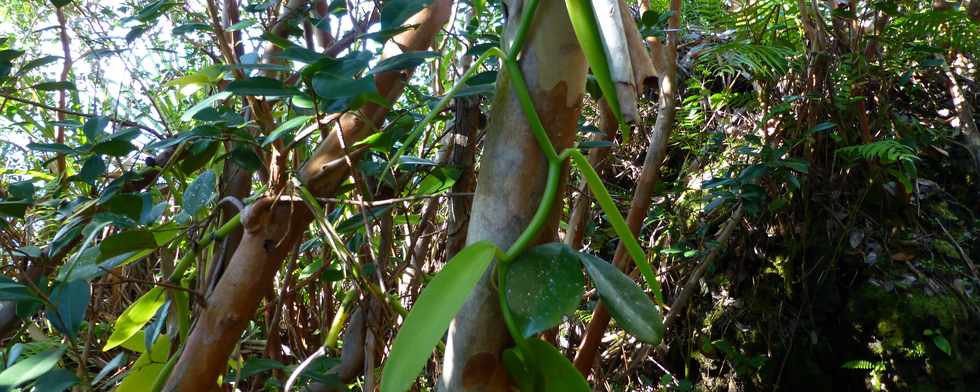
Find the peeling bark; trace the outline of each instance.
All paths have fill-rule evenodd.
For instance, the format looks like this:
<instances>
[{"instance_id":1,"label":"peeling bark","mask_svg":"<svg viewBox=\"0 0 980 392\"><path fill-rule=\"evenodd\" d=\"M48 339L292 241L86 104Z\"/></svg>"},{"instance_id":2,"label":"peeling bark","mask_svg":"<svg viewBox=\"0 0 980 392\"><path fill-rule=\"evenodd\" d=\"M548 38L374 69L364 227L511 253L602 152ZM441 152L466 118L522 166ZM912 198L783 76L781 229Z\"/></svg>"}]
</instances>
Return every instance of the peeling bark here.
<instances>
[{"instance_id":1,"label":"peeling bark","mask_svg":"<svg viewBox=\"0 0 980 392\"><path fill-rule=\"evenodd\" d=\"M532 134L523 111L511 89L507 75L502 72L497 80L497 92L490 116L482 161L468 229L467 243L488 240L503 248L509 246L529 223L544 190L547 162ZM587 65L570 24L564 2L559 0L543 0L528 33L520 65L537 111L554 145L559 151L570 146L574 140L584 87ZM439 387L440 391L509 391L510 383L501 361L501 353L511 342L501 317L498 300L487 273L471 294L449 328L442 377ZM511 42L520 22L523 2L507 0L508 15L504 42ZM553 240L556 233L559 208L554 208L549 222L538 237L539 242Z\"/></svg>"}]
</instances>

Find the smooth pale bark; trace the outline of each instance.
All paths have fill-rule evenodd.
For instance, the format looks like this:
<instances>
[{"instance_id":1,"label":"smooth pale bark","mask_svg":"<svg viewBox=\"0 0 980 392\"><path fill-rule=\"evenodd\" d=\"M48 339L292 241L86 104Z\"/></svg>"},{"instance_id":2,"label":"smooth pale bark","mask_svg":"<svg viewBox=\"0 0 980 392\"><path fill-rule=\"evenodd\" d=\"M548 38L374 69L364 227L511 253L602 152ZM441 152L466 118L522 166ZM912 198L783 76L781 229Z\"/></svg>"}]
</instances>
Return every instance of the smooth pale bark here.
<instances>
[{"instance_id":1,"label":"smooth pale bark","mask_svg":"<svg viewBox=\"0 0 980 392\"><path fill-rule=\"evenodd\" d=\"M212 294L207 299L207 306L201 313L189 337L188 341L163 390L186 392L209 391L217 388L217 379L227 368L227 361L248 322L253 317L261 299L271 286L276 272L288 253L302 237L312 219L305 207L299 203L266 197L247 208L243 216L244 236ZM344 140L348 145L360 140L381 123L388 109L369 103L358 114L348 114L341 119L339 128L333 130L300 172L301 178L316 196L331 198L350 172L343 158L345 153L339 141ZM436 0L431 5L408 20L406 24L419 26L395 37L386 50L386 56L403 52L423 50L429 47L440 27L448 20L451 0ZM380 74L374 79L379 91L392 102L399 96L410 74L409 70ZM338 161L341 165L323 164Z\"/></svg>"},{"instance_id":2,"label":"smooth pale bark","mask_svg":"<svg viewBox=\"0 0 980 392\"><path fill-rule=\"evenodd\" d=\"M629 53L629 45L625 31L622 11L617 0L591 0L602 39L603 46L608 62L611 75L615 84L616 93L623 118L628 123L634 123L638 121L637 99L637 92L631 56L622 54ZM628 13L626 15L633 19Z\"/></svg>"},{"instance_id":3,"label":"smooth pale bark","mask_svg":"<svg viewBox=\"0 0 980 392\"><path fill-rule=\"evenodd\" d=\"M649 143L641 173L639 177L626 221L629 228L634 235L638 234L651 203L654 189L659 180L659 170L666 155L667 142L671 132L676 111L677 55L677 32L680 22L680 0L671 0L671 9L673 13L668 22L669 30L667 44L662 53L662 62L666 66L660 80L660 98L657 119L649 138ZM587 376L590 372L603 336L610 320L610 313L600 301L593 312L586 334L581 343L575 357L574 364L578 370ZM621 270L628 271L632 265L623 242L619 242L612 263Z\"/></svg>"},{"instance_id":4,"label":"smooth pale bark","mask_svg":"<svg viewBox=\"0 0 980 392\"><path fill-rule=\"evenodd\" d=\"M547 166L546 160L532 134L524 113L512 91L511 79L501 71L489 120L486 138L467 236L467 243L489 240L505 250L525 228L536 210L544 189ZM587 66L569 21L564 2L560 0L542 0L530 28L520 64L536 109L556 149L560 150L570 146L574 140L584 87ZM500 359L502 350L510 345L510 338L502 321L497 296L487 273L471 294L450 326L443 365L443 376L439 388L443 391L510 391L509 381ZM519 24L523 5L522 1L506 1L508 12L504 42L511 42ZM539 241L551 241L556 233L559 207L554 207L550 221L539 235Z\"/></svg>"}]
</instances>

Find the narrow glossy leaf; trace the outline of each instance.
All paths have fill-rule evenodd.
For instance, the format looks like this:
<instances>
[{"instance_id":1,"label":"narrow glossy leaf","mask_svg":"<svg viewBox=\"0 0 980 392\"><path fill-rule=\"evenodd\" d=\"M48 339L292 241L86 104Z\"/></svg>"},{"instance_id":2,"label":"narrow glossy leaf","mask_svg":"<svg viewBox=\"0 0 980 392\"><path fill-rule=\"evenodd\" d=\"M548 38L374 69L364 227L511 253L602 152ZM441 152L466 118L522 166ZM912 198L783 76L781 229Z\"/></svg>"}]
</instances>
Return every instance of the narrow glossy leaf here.
<instances>
[{"instance_id":1,"label":"narrow glossy leaf","mask_svg":"<svg viewBox=\"0 0 980 392\"><path fill-rule=\"evenodd\" d=\"M26 286L16 282L9 278L4 276L0 276L0 300L5 301L39 301L32 292L28 290Z\"/></svg>"},{"instance_id":2,"label":"narrow glossy leaf","mask_svg":"<svg viewBox=\"0 0 980 392\"><path fill-rule=\"evenodd\" d=\"M34 197L35 187L31 179L25 181L13 182L9 184L7 189L10 200L16 200L16 199L28 201L33 201Z\"/></svg>"},{"instance_id":3,"label":"narrow glossy leaf","mask_svg":"<svg viewBox=\"0 0 980 392\"><path fill-rule=\"evenodd\" d=\"M406 318L393 343L390 354L383 368L381 384L381 392L402 392L409 389L429 358L434 348L448 329L449 324L489 266L497 249L491 242L482 241L471 244L454 256L423 290Z\"/></svg>"},{"instance_id":4,"label":"narrow glossy leaf","mask_svg":"<svg viewBox=\"0 0 980 392\"><path fill-rule=\"evenodd\" d=\"M203 172L188 186L183 195L182 205L184 212L191 216L195 215L203 207L214 197L216 176L212 171L208 170Z\"/></svg>"},{"instance_id":5,"label":"narrow glossy leaf","mask_svg":"<svg viewBox=\"0 0 980 392\"><path fill-rule=\"evenodd\" d=\"M147 350L151 350L162 330L165 322L166 322L170 306L172 302L166 301L163 306L160 307L153 316L153 321L146 328L144 332L144 345Z\"/></svg>"},{"instance_id":6,"label":"narrow glossy leaf","mask_svg":"<svg viewBox=\"0 0 980 392\"><path fill-rule=\"evenodd\" d=\"M662 303L663 299L659 282L656 278L649 263L646 259L645 254L632 232L629 228L608 191L605 187L601 179L589 163L586 157L579 150L569 150L569 155L576 166L582 174L590 190L603 211L606 215L615 232L624 243L628 253L633 260L641 274L650 286L658 302Z\"/></svg>"},{"instance_id":7,"label":"narrow glossy leaf","mask_svg":"<svg viewBox=\"0 0 980 392\"><path fill-rule=\"evenodd\" d=\"M126 359L126 354L122 352L118 354L99 371L91 382L92 385L95 385L120 366Z\"/></svg>"},{"instance_id":8,"label":"narrow glossy leaf","mask_svg":"<svg viewBox=\"0 0 980 392\"><path fill-rule=\"evenodd\" d=\"M566 358L552 345L537 338L532 338L527 341L529 349L527 365L531 367L536 371L538 378L536 391L547 392L589 392L591 389L583 376L577 370L570 361Z\"/></svg>"},{"instance_id":9,"label":"narrow glossy leaf","mask_svg":"<svg viewBox=\"0 0 980 392\"><path fill-rule=\"evenodd\" d=\"M248 358L242 367L239 371L239 376L243 379L272 370L282 370L288 368L280 362L270 358Z\"/></svg>"},{"instance_id":10,"label":"narrow glossy leaf","mask_svg":"<svg viewBox=\"0 0 980 392\"><path fill-rule=\"evenodd\" d=\"M89 141L94 143L102 139L105 129L109 123L109 119L102 116L98 116L87 119L82 128L84 134Z\"/></svg>"},{"instance_id":11,"label":"narrow glossy leaf","mask_svg":"<svg viewBox=\"0 0 980 392\"><path fill-rule=\"evenodd\" d=\"M323 98L337 99L354 97L362 94L377 93L375 82L373 77L354 78L348 78L338 77L321 73L313 77L312 86L317 95Z\"/></svg>"},{"instance_id":12,"label":"narrow glossy leaf","mask_svg":"<svg viewBox=\"0 0 980 392\"><path fill-rule=\"evenodd\" d=\"M116 234L103 240L99 246L100 253L99 260L103 260L132 251L147 249L154 249L158 246L153 233L147 230L132 230Z\"/></svg>"},{"instance_id":13,"label":"narrow glossy leaf","mask_svg":"<svg viewBox=\"0 0 980 392\"><path fill-rule=\"evenodd\" d=\"M65 369L58 368L50 371L39 377L35 385L35 391L56 392L62 392L79 383L80 379L71 372Z\"/></svg>"},{"instance_id":14,"label":"narrow glossy leaf","mask_svg":"<svg viewBox=\"0 0 980 392\"><path fill-rule=\"evenodd\" d=\"M103 351L107 351L121 344L129 339L142 329L164 303L167 299L164 290L160 287L154 287L129 306L115 321L112 333L103 348Z\"/></svg>"},{"instance_id":15,"label":"narrow glossy leaf","mask_svg":"<svg viewBox=\"0 0 980 392\"><path fill-rule=\"evenodd\" d=\"M171 344L169 338L165 335L161 335L149 353L145 352L139 356L130 369L127 375L115 390L115 392L145 392L153 385L157 377L167 361Z\"/></svg>"},{"instance_id":16,"label":"narrow glossy leaf","mask_svg":"<svg viewBox=\"0 0 980 392\"><path fill-rule=\"evenodd\" d=\"M96 154L103 154L115 157L120 157L124 156L137 149L134 145L128 141L120 139L112 139L97 144L92 148L92 152Z\"/></svg>"},{"instance_id":17,"label":"narrow glossy leaf","mask_svg":"<svg viewBox=\"0 0 980 392\"><path fill-rule=\"evenodd\" d=\"M10 390L15 387L37 378L46 373L54 367L60 359L66 349L63 348L57 348L42 352L28 358L22 360L0 373L0 390Z\"/></svg>"},{"instance_id":18,"label":"narrow glossy leaf","mask_svg":"<svg viewBox=\"0 0 980 392\"><path fill-rule=\"evenodd\" d=\"M620 124L624 122L613 80L603 45L598 23L590 0L565 0L569 18L578 41L595 78L616 119ZM628 127L621 127L624 133L624 138L628 143L629 137Z\"/></svg>"},{"instance_id":19,"label":"narrow glossy leaf","mask_svg":"<svg viewBox=\"0 0 980 392\"><path fill-rule=\"evenodd\" d=\"M425 62L426 59L439 57L441 53L433 51L417 51L404 53L381 60L368 74L371 75L387 72L408 69L412 69Z\"/></svg>"},{"instance_id":20,"label":"narrow glossy leaf","mask_svg":"<svg viewBox=\"0 0 980 392\"><path fill-rule=\"evenodd\" d=\"M196 31L211 31L211 26L207 24L203 23L188 23L173 28L172 33L174 35L181 35Z\"/></svg>"},{"instance_id":21,"label":"narrow glossy leaf","mask_svg":"<svg viewBox=\"0 0 980 392\"><path fill-rule=\"evenodd\" d=\"M76 176L73 176L77 179L91 185L95 185L95 181L106 172L107 168L103 159L100 156L96 155L87 159L83 164L82 168Z\"/></svg>"},{"instance_id":22,"label":"narrow glossy leaf","mask_svg":"<svg viewBox=\"0 0 980 392\"><path fill-rule=\"evenodd\" d=\"M19 200L17 201L4 201L0 202L0 217L23 218L25 214L27 209L32 203L25 201Z\"/></svg>"},{"instance_id":23,"label":"narrow glossy leaf","mask_svg":"<svg viewBox=\"0 0 980 392\"><path fill-rule=\"evenodd\" d=\"M66 335L71 337L75 337L80 326L85 317L91 294L90 284L86 281L81 279L59 284L53 289L49 299L56 309L48 309L46 312L47 318L56 329Z\"/></svg>"},{"instance_id":24,"label":"narrow glossy leaf","mask_svg":"<svg viewBox=\"0 0 980 392\"><path fill-rule=\"evenodd\" d=\"M611 264L597 257L584 253L578 253L580 260L586 268L603 302L619 325L625 330L640 340L650 344L658 344L663 337L664 331L662 316L659 307L651 301L640 287L628 276L624 274Z\"/></svg>"},{"instance_id":25,"label":"narrow glossy leaf","mask_svg":"<svg viewBox=\"0 0 980 392\"><path fill-rule=\"evenodd\" d=\"M263 147L268 145L279 139L287 132L293 129L300 127L314 117L312 116L306 115L296 117L284 122L280 125L263 140L262 145Z\"/></svg>"},{"instance_id":26,"label":"narrow glossy leaf","mask_svg":"<svg viewBox=\"0 0 980 392\"><path fill-rule=\"evenodd\" d=\"M381 26L382 30L396 28L400 26L413 15L417 13L430 4L433 0L387 0L383 5L380 16Z\"/></svg>"},{"instance_id":27,"label":"narrow glossy leaf","mask_svg":"<svg viewBox=\"0 0 980 392\"><path fill-rule=\"evenodd\" d=\"M254 77L247 79L231 81L226 88L226 91L236 95L249 96L291 96L300 93L294 88L285 86L282 81L275 79L263 77Z\"/></svg>"},{"instance_id":28,"label":"narrow glossy leaf","mask_svg":"<svg viewBox=\"0 0 980 392\"><path fill-rule=\"evenodd\" d=\"M73 155L77 154L77 151L71 148L66 145L59 143L29 143L26 147L34 151L47 152L59 153L69 155Z\"/></svg>"},{"instance_id":29,"label":"narrow glossy leaf","mask_svg":"<svg viewBox=\"0 0 980 392\"><path fill-rule=\"evenodd\" d=\"M574 251L566 245L558 243L550 243L530 248L513 261L507 274L505 290L508 302L517 323L526 338L559 324L564 316L571 314L577 308L584 290L584 280L579 262Z\"/></svg>"},{"instance_id":30,"label":"narrow glossy leaf","mask_svg":"<svg viewBox=\"0 0 980 392\"><path fill-rule=\"evenodd\" d=\"M76 87L74 83L66 81L49 81L47 82L43 82L36 84L30 87L39 91L47 91L70 90L76 90Z\"/></svg>"},{"instance_id":31,"label":"narrow glossy leaf","mask_svg":"<svg viewBox=\"0 0 980 392\"><path fill-rule=\"evenodd\" d=\"M502 357L502 361L511 379L520 391L533 391L535 380L534 376L528 368L526 362L523 358L521 353L516 347L504 350Z\"/></svg>"},{"instance_id":32,"label":"narrow glossy leaf","mask_svg":"<svg viewBox=\"0 0 980 392\"><path fill-rule=\"evenodd\" d=\"M187 122L192 120L194 115L195 115L202 110L210 106L215 102L226 99L233 94L229 91L224 91L215 94L199 102L186 111L181 117L181 121Z\"/></svg>"},{"instance_id":33,"label":"narrow glossy leaf","mask_svg":"<svg viewBox=\"0 0 980 392\"><path fill-rule=\"evenodd\" d=\"M32 60L22 66L17 72L17 76L21 76L34 69L41 67L45 65L50 64L62 59L62 57L49 55Z\"/></svg>"},{"instance_id":34,"label":"narrow glossy leaf","mask_svg":"<svg viewBox=\"0 0 980 392\"><path fill-rule=\"evenodd\" d=\"M245 146L236 146L231 152L229 157L233 163L248 172L254 172L264 165L260 157L253 151L251 147Z\"/></svg>"}]
</instances>

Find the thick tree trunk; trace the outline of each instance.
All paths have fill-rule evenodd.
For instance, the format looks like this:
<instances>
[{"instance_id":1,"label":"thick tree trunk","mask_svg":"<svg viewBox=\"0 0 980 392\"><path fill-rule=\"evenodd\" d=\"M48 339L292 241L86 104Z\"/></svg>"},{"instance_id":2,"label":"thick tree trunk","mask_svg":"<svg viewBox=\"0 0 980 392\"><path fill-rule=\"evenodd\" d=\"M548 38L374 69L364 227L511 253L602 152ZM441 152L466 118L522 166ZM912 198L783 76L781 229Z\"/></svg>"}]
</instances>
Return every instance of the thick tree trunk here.
<instances>
[{"instance_id":1,"label":"thick tree trunk","mask_svg":"<svg viewBox=\"0 0 980 392\"><path fill-rule=\"evenodd\" d=\"M227 359L248 322L253 316L263 295L267 292L276 272L287 254L302 237L312 218L305 207L298 203L265 197L248 208L243 218L244 236L228 265L228 269L217 284L188 339L187 343L163 390L185 392L215 390L218 376L227 369ZM341 119L339 128L332 131L300 171L301 178L316 196L332 197L340 184L350 174L344 158L346 146L359 141L383 121L387 108L368 103L358 114L347 114ZM404 23L419 26L395 37L386 49L385 56L392 56L403 52L423 50L430 46L435 35L448 19L451 0L436 0L433 4ZM411 70L380 74L374 79L380 93L393 102L400 95Z\"/></svg>"},{"instance_id":2,"label":"thick tree trunk","mask_svg":"<svg viewBox=\"0 0 980 392\"><path fill-rule=\"evenodd\" d=\"M488 124L487 137L469 224L467 243L488 240L503 248L509 246L527 225L536 209L544 189L547 166L546 160L534 138L506 74L502 72L498 80L498 88ZM564 2L560 0L542 0L530 30L520 64L537 111L557 150L569 147L574 140L586 76L586 63L567 16ZM489 272L476 287L450 326L440 387L441 391L510 391L509 381L500 359L502 350L510 344L510 339L502 320L495 291L490 282ZM504 42L510 42L519 24L524 2L507 0L508 15ZM546 241L554 238L559 209L555 207L550 223L542 231L539 239Z\"/></svg>"}]
</instances>

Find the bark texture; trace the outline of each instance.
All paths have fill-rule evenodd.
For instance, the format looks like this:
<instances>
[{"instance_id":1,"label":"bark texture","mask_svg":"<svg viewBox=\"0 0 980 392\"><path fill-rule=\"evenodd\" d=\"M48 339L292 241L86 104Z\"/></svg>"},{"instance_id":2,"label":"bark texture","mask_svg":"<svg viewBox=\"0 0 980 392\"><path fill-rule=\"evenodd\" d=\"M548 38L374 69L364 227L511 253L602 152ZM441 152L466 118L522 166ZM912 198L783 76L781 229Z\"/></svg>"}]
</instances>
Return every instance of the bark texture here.
<instances>
[{"instance_id":1,"label":"bark texture","mask_svg":"<svg viewBox=\"0 0 980 392\"><path fill-rule=\"evenodd\" d=\"M506 74L502 72L498 80L498 90L492 107L467 236L467 243L488 240L505 249L514 241L530 221L544 190L547 162L535 140ZM528 34L520 65L537 111L553 143L558 150L571 146L574 140L585 82L586 63L567 16L564 2L560 0L542 0ZM510 391L509 381L500 359L500 354L511 342L502 320L495 291L487 273L476 287L450 326L443 366L443 375L439 388L443 391ZM522 1L506 1L508 15L504 42L510 42L519 24L523 5ZM556 207L549 225L543 229L539 240L554 239L560 207Z\"/></svg>"},{"instance_id":2,"label":"bark texture","mask_svg":"<svg viewBox=\"0 0 980 392\"><path fill-rule=\"evenodd\" d=\"M267 292L277 270L288 253L302 237L312 218L302 205L265 197L250 206L243 217L244 235L225 272L217 284L188 339L187 343L163 390L186 392L209 391L217 388L217 378L227 367L227 360L248 321L252 318L263 295ZM341 119L339 127L333 130L300 171L301 178L316 196L332 197L341 183L349 174L349 168L344 160L345 146L360 140L383 122L387 108L370 104L362 108L360 114L347 114ZM436 0L431 5L408 20L405 25L419 25L395 37L386 49L385 56L428 48L439 29L448 20L451 0ZM379 91L392 102L400 95L411 70L380 74L374 79Z\"/></svg>"}]
</instances>

